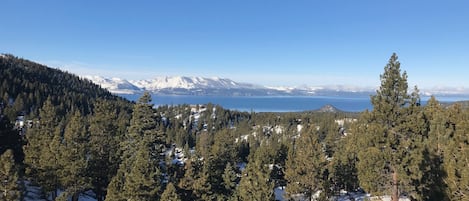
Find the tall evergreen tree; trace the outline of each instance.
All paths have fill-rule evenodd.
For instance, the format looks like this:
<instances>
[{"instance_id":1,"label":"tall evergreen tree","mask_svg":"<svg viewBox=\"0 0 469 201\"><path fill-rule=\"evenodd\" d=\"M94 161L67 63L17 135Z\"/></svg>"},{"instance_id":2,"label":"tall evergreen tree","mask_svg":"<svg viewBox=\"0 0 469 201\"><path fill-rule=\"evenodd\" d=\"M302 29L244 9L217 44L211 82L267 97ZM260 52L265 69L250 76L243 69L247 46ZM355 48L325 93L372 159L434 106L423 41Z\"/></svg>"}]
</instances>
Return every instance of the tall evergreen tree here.
<instances>
[{"instance_id":1,"label":"tall evergreen tree","mask_svg":"<svg viewBox=\"0 0 469 201\"><path fill-rule=\"evenodd\" d=\"M249 162L246 167L242 174L243 174L237 190L236 194L239 200L246 201L250 200L259 201L267 201L275 199L274 192L274 183L270 177L271 170L269 168L269 164L262 163L264 157L262 149L265 148L262 146L257 149L257 151L251 155Z\"/></svg>"},{"instance_id":2,"label":"tall evergreen tree","mask_svg":"<svg viewBox=\"0 0 469 201\"><path fill-rule=\"evenodd\" d=\"M190 159L186 161L185 166L185 170L184 175L181 179L178 184L178 186L181 192L181 198L184 200L195 200L194 185L195 182L198 176L197 177L197 173L201 172L202 167L201 162L197 159Z\"/></svg>"},{"instance_id":3,"label":"tall evergreen tree","mask_svg":"<svg viewBox=\"0 0 469 201\"><path fill-rule=\"evenodd\" d=\"M161 151L162 146L164 143L164 133L158 130L158 123L155 114L156 112L153 107L151 96L149 92L145 92L134 106L129 128L128 132L125 137L126 138L121 147L123 151L123 160L130 159L134 156L137 150L138 146L134 146L139 144L146 136L154 145L154 149L160 149L157 151Z\"/></svg>"},{"instance_id":4,"label":"tall evergreen tree","mask_svg":"<svg viewBox=\"0 0 469 201\"><path fill-rule=\"evenodd\" d=\"M12 150L6 150L0 157L0 182L1 187L0 200L5 201L13 201L20 200L21 196L21 192L20 188L18 184L19 179L18 170L15 164L15 160L14 159Z\"/></svg>"},{"instance_id":5,"label":"tall evergreen tree","mask_svg":"<svg viewBox=\"0 0 469 201\"><path fill-rule=\"evenodd\" d=\"M72 201L78 201L79 194L86 190L90 186L89 182L90 178L86 176L86 172L88 163L88 139L87 124L79 111L75 111L66 126L60 146L59 159L60 168L58 171L59 179L62 187L67 193L71 195Z\"/></svg>"},{"instance_id":6,"label":"tall evergreen tree","mask_svg":"<svg viewBox=\"0 0 469 201\"><path fill-rule=\"evenodd\" d=\"M355 132L357 126L364 125L360 122L355 122L351 127L350 131L351 133L344 137L340 139L339 144L341 144L335 153L331 162L331 180L333 184L334 182L333 189L336 193L341 190L351 191L355 190L360 186L357 173L357 166L356 168L358 158L357 153L359 148L357 148L359 137Z\"/></svg>"},{"instance_id":7,"label":"tall evergreen tree","mask_svg":"<svg viewBox=\"0 0 469 201\"><path fill-rule=\"evenodd\" d=\"M416 91L409 96L408 91L407 74L405 72L401 74L400 64L396 54L393 54L384 69L384 73L380 76L381 84L375 95L370 98L374 109L370 112L365 114L361 117L365 120L365 125L358 132L363 139L360 148L358 168L359 172L359 176L361 186L371 193L380 194L390 193L393 201L399 200L399 192L406 192L413 191L412 181L421 179L416 167L422 159L421 143L426 132L424 119L422 119L418 94Z\"/></svg>"},{"instance_id":8,"label":"tall evergreen tree","mask_svg":"<svg viewBox=\"0 0 469 201\"><path fill-rule=\"evenodd\" d=\"M176 189L174 185L170 181L169 185L168 183L164 192L163 192L161 196L161 200L168 201L180 201L182 200L178 194Z\"/></svg>"},{"instance_id":9,"label":"tall evergreen tree","mask_svg":"<svg viewBox=\"0 0 469 201\"><path fill-rule=\"evenodd\" d=\"M231 197L234 192L235 192L238 180L237 172L234 166L231 165L231 163L228 163L225 168L222 176L223 178L223 183L225 190L225 192L226 196Z\"/></svg>"},{"instance_id":10,"label":"tall evergreen tree","mask_svg":"<svg viewBox=\"0 0 469 201\"><path fill-rule=\"evenodd\" d=\"M112 178L109 184L107 189L106 194L105 200L108 201L126 201L128 200L124 197L123 192L125 181L125 174L124 170L119 168L118 172Z\"/></svg>"},{"instance_id":11,"label":"tall evergreen tree","mask_svg":"<svg viewBox=\"0 0 469 201\"><path fill-rule=\"evenodd\" d=\"M449 123L453 130L450 134L450 137L444 150L444 169L447 175L444 179L446 186L447 186L446 193L450 200L469 200L469 131L469 110L463 109L458 105L450 107L448 124Z\"/></svg>"},{"instance_id":12,"label":"tall evergreen tree","mask_svg":"<svg viewBox=\"0 0 469 201\"><path fill-rule=\"evenodd\" d=\"M124 199L149 200L156 199L157 194L161 189L161 171L159 165L159 157L162 150L164 138L163 133L158 130L158 125L155 116L155 112L151 103L151 95L146 91L135 105L133 111L129 129L124 142L122 143L121 148L123 150L122 161L119 167L118 173L112 179L108 193L114 193L108 196L105 200L112 200L113 198Z\"/></svg>"},{"instance_id":13,"label":"tall evergreen tree","mask_svg":"<svg viewBox=\"0 0 469 201\"><path fill-rule=\"evenodd\" d=\"M421 200L447 200L446 189L446 185L444 182L444 178L446 174L443 167L443 162L444 158L443 153L444 148L449 140L449 133L452 131L448 123L447 125L448 120L447 113L442 107L440 103L433 97L431 97L424 109L425 118L427 119L428 127L428 137L424 144L421 163L418 171L422 173L420 179L415 181L416 191L416 196Z\"/></svg>"},{"instance_id":14,"label":"tall evergreen tree","mask_svg":"<svg viewBox=\"0 0 469 201\"><path fill-rule=\"evenodd\" d=\"M217 185L211 181L210 178L209 166L206 164L204 164L200 171L196 173L196 176L192 185L193 195L195 195L196 199L195 200L203 201L208 200L208 201L215 200L216 196L213 189L214 189L213 185Z\"/></svg>"},{"instance_id":15,"label":"tall evergreen tree","mask_svg":"<svg viewBox=\"0 0 469 201\"><path fill-rule=\"evenodd\" d=\"M120 163L120 156L119 141L122 137L122 134L118 132L118 124L117 126L118 119L116 106L109 101L101 99L96 101L92 116L90 118L89 138L90 138L88 175L92 179L91 182L92 186L98 201L102 201L106 193L107 186L112 178L116 173Z\"/></svg>"},{"instance_id":16,"label":"tall evergreen tree","mask_svg":"<svg viewBox=\"0 0 469 201\"><path fill-rule=\"evenodd\" d=\"M162 184L161 180L162 175L159 166L159 154L154 152L153 151L152 146L154 146L152 142L147 139L141 139L145 142L141 142L130 171L125 177L123 189L123 195L129 200L137 200L146 201L157 200L159 194L161 189ZM144 138L148 138L148 136Z\"/></svg>"},{"instance_id":17,"label":"tall evergreen tree","mask_svg":"<svg viewBox=\"0 0 469 201\"><path fill-rule=\"evenodd\" d=\"M287 181L286 192L288 197L292 199L299 194L305 195L304 196L309 199L313 199L313 195L320 191L325 191L324 186L327 182L326 167L327 163L325 154L317 135L310 132L308 133L303 133L295 142L294 146L290 151L286 164L285 177Z\"/></svg>"},{"instance_id":18,"label":"tall evergreen tree","mask_svg":"<svg viewBox=\"0 0 469 201\"><path fill-rule=\"evenodd\" d=\"M50 193L53 199L57 196L56 192L59 186L57 171L59 167L58 158L59 154L62 131L63 126L59 122L56 108L53 104L50 96L39 111L40 118L32 128L27 131L26 138L27 143L24 147L25 158L24 162L26 166L26 172L30 179L31 179L42 187L43 191Z\"/></svg>"}]
</instances>

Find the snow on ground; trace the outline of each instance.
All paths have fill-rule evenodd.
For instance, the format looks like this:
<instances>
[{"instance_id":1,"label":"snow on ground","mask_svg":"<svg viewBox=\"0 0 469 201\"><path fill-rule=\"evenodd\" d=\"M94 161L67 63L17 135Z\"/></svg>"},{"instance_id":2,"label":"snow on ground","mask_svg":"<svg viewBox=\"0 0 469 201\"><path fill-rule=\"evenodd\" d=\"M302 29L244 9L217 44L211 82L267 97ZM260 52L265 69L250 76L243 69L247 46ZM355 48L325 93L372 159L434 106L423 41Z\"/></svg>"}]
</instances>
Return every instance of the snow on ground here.
<instances>
[{"instance_id":1,"label":"snow on ground","mask_svg":"<svg viewBox=\"0 0 469 201\"><path fill-rule=\"evenodd\" d=\"M183 151L183 149L179 148L175 148L174 151L175 149L174 157L172 161L172 164L180 165L184 165L184 164L187 159L184 154Z\"/></svg>"},{"instance_id":2,"label":"snow on ground","mask_svg":"<svg viewBox=\"0 0 469 201\"><path fill-rule=\"evenodd\" d=\"M238 167L240 171L244 171L244 170L246 167L247 163L243 162L239 162L241 163L237 163L236 165L237 169Z\"/></svg>"},{"instance_id":3,"label":"snow on ground","mask_svg":"<svg viewBox=\"0 0 469 201\"><path fill-rule=\"evenodd\" d=\"M379 197L370 197L370 200L373 201L391 201L391 196L383 196ZM410 201L410 199L406 197L401 197L400 196L399 201Z\"/></svg>"},{"instance_id":4,"label":"snow on ground","mask_svg":"<svg viewBox=\"0 0 469 201\"><path fill-rule=\"evenodd\" d=\"M235 138L235 143L238 143L240 141L248 141L249 135L241 135L240 138Z\"/></svg>"},{"instance_id":5,"label":"snow on ground","mask_svg":"<svg viewBox=\"0 0 469 201\"><path fill-rule=\"evenodd\" d=\"M276 187L274 190L275 200L283 201L284 200L285 188L284 186L279 186L281 187Z\"/></svg>"},{"instance_id":6,"label":"snow on ground","mask_svg":"<svg viewBox=\"0 0 469 201\"><path fill-rule=\"evenodd\" d=\"M276 125L274 129L276 134L282 134L284 131L285 130L283 126L277 125Z\"/></svg>"},{"instance_id":7,"label":"snow on ground","mask_svg":"<svg viewBox=\"0 0 469 201\"><path fill-rule=\"evenodd\" d=\"M25 189L25 196L24 200L27 201L31 201L44 200L42 199L41 198L41 188L32 184L32 183L28 181L24 181Z\"/></svg>"},{"instance_id":8,"label":"snow on ground","mask_svg":"<svg viewBox=\"0 0 469 201\"><path fill-rule=\"evenodd\" d=\"M342 191L339 196L334 197L329 200L334 201L363 201L367 200L376 201L391 201L391 197L389 196L383 196L379 197L375 196L369 196L371 195L363 192L350 192ZM275 200L282 201L286 200L285 199L284 197L285 193L285 186L279 186L274 189ZM299 194L295 196L296 200L301 201L305 201L309 200L305 198L302 194ZM398 201L409 201L411 200L405 197L401 197ZM319 198L319 192L318 192L314 195Z\"/></svg>"},{"instance_id":9,"label":"snow on ground","mask_svg":"<svg viewBox=\"0 0 469 201\"><path fill-rule=\"evenodd\" d=\"M301 133L302 129L303 129L303 125L299 124L297 126L297 132L300 133Z\"/></svg>"},{"instance_id":10,"label":"snow on ground","mask_svg":"<svg viewBox=\"0 0 469 201\"><path fill-rule=\"evenodd\" d=\"M41 188L32 184L30 181L24 181L25 189L25 196L23 200L26 201L43 201L52 200L52 199L49 195L48 199L44 199L42 195L41 194ZM80 195L78 200L81 201L96 201L95 195L92 191L88 191L81 194ZM58 190L58 195L60 195L64 191Z\"/></svg>"}]
</instances>

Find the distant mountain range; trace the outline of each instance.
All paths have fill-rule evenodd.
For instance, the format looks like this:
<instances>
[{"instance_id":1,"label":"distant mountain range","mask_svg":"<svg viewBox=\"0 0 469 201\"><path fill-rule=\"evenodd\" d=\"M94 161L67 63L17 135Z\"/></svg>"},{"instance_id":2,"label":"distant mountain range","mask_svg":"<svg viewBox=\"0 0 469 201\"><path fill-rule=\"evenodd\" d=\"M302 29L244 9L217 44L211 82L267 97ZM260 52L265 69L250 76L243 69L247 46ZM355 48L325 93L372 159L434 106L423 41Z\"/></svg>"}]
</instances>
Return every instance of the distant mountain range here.
<instances>
[{"instance_id":1,"label":"distant mountain range","mask_svg":"<svg viewBox=\"0 0 469 201\"><path fill-rule=\"evenodd\" d=\"M115 94L138 94L144 91L149 91L154 94L165 95L205 95L228 96L355 96L368 96L375 93L376 88L364 88L342 85L314 87L305 86L293 87L272 87L264 86L248 83L237 82L230 79L217 77L213 78L196 77L176 76L166 76L156 77L152 79L140 80L128 80L120 78L107 78L100 76L82 76L96 84L97 84ZM420 89L421 96L428 96L435 95L441 97L447 96L450 97L467 97L469 94L469 89L461 88L436 88L432 89Z\"/></svg>"},{"instance_id":2,"label":"distant mountain range","mask_svg":"<svg viewBox=\"0 0 469 201\"><path fill-rule=\"evenodd\" d=\"M213 95L236 96L300 96L323 95L327 96L336 95L368 95L374 92L374 89L361 89L343 86L321 87L309 87L305 86L299 87L269 87L247 83L242 83L234 81L230 79L222 78L187 77L183 76L171 76L157 77L153 79L143 80L127 80L119 78L107 78L100 76L83 76L87 79L116 94L137 94L145 91L149 91L154 94L169 95Z\"/></svg>"}]
</instances>

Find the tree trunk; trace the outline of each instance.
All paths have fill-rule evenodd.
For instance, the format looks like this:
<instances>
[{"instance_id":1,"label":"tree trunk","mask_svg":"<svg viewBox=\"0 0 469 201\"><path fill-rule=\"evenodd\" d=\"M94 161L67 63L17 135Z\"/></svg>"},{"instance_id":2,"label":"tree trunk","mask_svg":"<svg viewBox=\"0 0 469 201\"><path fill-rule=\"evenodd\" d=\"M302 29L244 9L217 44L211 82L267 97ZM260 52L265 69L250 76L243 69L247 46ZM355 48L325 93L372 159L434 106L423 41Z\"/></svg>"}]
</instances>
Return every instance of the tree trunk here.
<instances>
[{"instance_id":1,"label":"tree trunk","mask_svg":"<svg viewBox=\"0 0 469 201\"><path fill-rule=\"evenodd\" d=\"M393 170L394 168L392 175L392 191L391 200L393 201L397 201L399 200L399 196L398 181L398 174L394 167Z\"/></svg>"}]
</instances>

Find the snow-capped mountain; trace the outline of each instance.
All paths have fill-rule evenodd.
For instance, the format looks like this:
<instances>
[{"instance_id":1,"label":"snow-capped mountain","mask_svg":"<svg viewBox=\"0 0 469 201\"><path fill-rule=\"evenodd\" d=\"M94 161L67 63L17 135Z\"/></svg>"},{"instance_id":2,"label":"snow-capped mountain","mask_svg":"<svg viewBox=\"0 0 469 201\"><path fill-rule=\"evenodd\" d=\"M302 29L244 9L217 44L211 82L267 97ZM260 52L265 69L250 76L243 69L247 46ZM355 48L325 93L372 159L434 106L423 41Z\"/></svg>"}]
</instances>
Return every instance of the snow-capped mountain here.
<instances>
[{"instance_id":1,"label":"snow-capped mountain","mask_svg":"<svg viewBox=\"0 0 469 201\"><path fill-rule=\"evenodd\" d=\"M327 86L318 86L314 87L308 86L286 87L267 87L253 84L236 82L230 79L222 78L189 77L179 76L174 76L156 77L152 79L140 80L133 80L129 81L121 78L107 78L100 76L82 76L87 79L116 94L137 94L147 90L154 94L169 95L206 95L229 96L321 96L360 96L367 97L371 94L375 94L376 88L368 87L359 87L343 85ZM458 95L465 95L469 94L469 90L465 88L435 88L428 90L421 90L421 95L425 96L436 95L442 96L449 95L453 96Z\"/></svg>"},{"instance_id":2,"label":"snow-capped mountain","mask_svg":"<svg viewBox=\"0 0 469 201\"><path fill-rule=\"evenodd\" d=\"M98 85L99 85L103 88L108 89L111 93L120 94L131 94L140 92L142 89L134 85L128 81L124 79L118 78L105 78L101 76L83 76L83 78L87 79Z\"/></svg>"},{"instance_id":3,"label":"snow-capped mountain","mask_svg":"<svg viewBox=\"0 0 469 201\"><path fill-rule=\"evenodd\" d=\"M374 90L360 89L346 86L318 87L298 86L300 87L267 87L253 84L236 82L230 79L222 78L187 77L183 76L172 76L156 77L152 79L140 80L132 80L128 81L120 78L107 78L100 76L83 76L87 79L116 94L133 94L140 93L144 91L149 91L155 94L168 95L207 95L230 96L290 96L333 95L369 95L369 92Z\"/></svg>"},{"instance_id":4,"label":"snow-capped mountain","mask_svg":"<svg viewBox=\"0 0 469 201\"><path fill-rule=\"evenodd\" d=\"M156 77L152 79L140 80L132 80L128 81L120 78L107 78L100 76L83 76L87 79L116 94L133 94L140 93L144 91L149 91L155 94L168 95L207 95L230 96L306 96L317 95L332 96L340 95L344 96L351 95L364 95L368 96L373 89L357 88L341 85L325 87L311 87L307 86L291 87L267 87L253 84L236 82L230 79L222 78L189 77L181 76L172 76Z\"/></svg>"},{"instance_id":5,"label":"snow-capped mountain","mask_svg":"<svg viewBox=\"0 0 469 201\"><path fill-rule=\"evenodd\" d=\"M149 91L155 94L172 95L226 95L230 96L234 95L239 96L266 95L277 95L284 92L266 88L262 86L252 84L236 82L230 79L222 78L185 77L184 76L164 77L157 77L153 79L141 80L133 80L129 81L119 78L107 78L100 76L83 76L87 79L116 94L129 94L140 93L144 91Z\"/></svg>"},{"instance_id":6,"label":"snow-capped mountain","mask_svg":"<svg viewBox=\"0 0 469 201\"><path fill-rule=\"evenodd\" d=\"M145 90L156 91L166 89L220 89L251 89L258 88L260 87L251 84L239 83L229 79L219 78L188 77L184 77L178 76L170 77L166 76L167 77L157 77L153 79L147 80L129 81L134 85Z\"/></svg>"}]
</instances>

